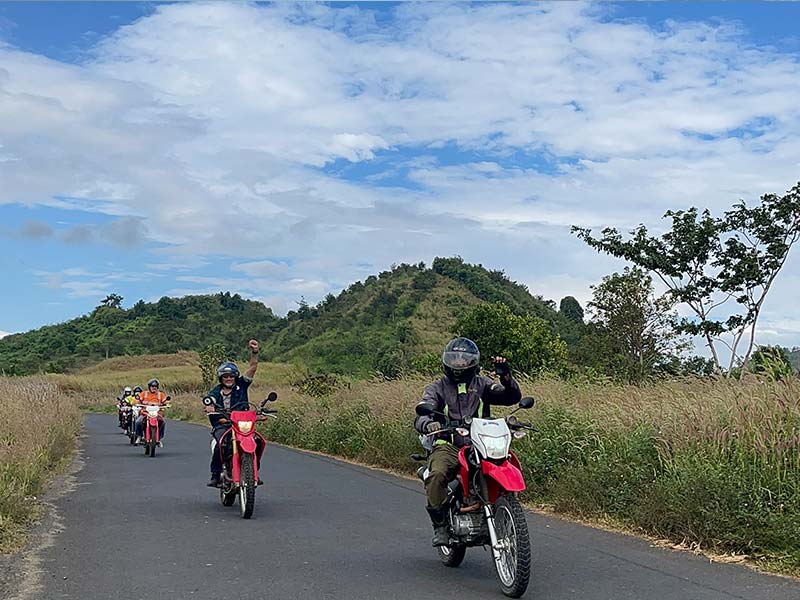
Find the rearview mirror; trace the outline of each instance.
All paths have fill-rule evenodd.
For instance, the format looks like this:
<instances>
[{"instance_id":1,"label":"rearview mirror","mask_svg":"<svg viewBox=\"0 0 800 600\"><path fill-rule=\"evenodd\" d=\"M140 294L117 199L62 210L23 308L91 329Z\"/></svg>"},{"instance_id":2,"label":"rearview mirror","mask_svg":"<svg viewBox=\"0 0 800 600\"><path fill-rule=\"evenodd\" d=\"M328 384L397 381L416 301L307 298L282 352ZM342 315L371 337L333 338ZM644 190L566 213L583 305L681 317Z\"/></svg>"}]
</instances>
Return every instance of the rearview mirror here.
<instances>
[{"instance_id":1,"label":"rearview mirror","mask_svg":"<svg viewBox=\"0 0 800 600\"><path fill-rule=\"evenodd\" d=\"M265 398L259 406L264 407L266 403L276 401L278 398L277 392L273 391L268 394L267 398Z\"/></svg>"},{"instance_id":2,"label":"rearview mirror","mask_svg":"<svg viewBox=\"0 0 800 600\"><path fill-rule=\"evenodd\" d=\"M519 407L523 409L529 409L533 407L536 400L532 397L524 397L520 400L519 405Z\"/></svg>"},{"instance_id":3,"label":"rearview mirror","mask_svg":"<svg viewBox=\"0 0 800 600\"><path fill-rule=\"evenodd\" d=\"M210 406L214 404L214 402L212 398L210 397L204 397L202 403L206 406Z\"/></svg>"}]
</instances>

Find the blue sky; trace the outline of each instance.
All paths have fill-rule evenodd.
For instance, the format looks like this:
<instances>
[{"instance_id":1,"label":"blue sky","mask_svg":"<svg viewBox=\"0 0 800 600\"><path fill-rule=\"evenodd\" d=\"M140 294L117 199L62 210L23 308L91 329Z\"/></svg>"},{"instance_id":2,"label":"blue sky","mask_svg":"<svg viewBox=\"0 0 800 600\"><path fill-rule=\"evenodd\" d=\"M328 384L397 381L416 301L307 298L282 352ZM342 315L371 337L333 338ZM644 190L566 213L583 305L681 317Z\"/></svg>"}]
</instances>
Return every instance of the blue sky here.
<instances>
[{"instance_id":1,"label":"blue sky","mask_svg":"<svg viewBox=\"0 0 800 600\"><path fill-rule=\"evenodd\" d=\"M665 210L697 205L719 212L740 199L786 190L800 178L800 39L794 29L800 18L800 3L423 4L363 3L280 5L43 2L0 4L0 239L4 244L0 268L16 290L0 297L0 332L22 331L89 312L107 292L122 294L128 307L138 299L228 290L265 301L281 314L302 297L312 303L396 262L431 261L436 255L455 255L502 270L547 298L575 295L585 304L592 284L625 265L596 254L569 235L569 225L632 227L640 222L656 227ZM792 295L800 282L800 259L793 255L765 310L759 341L800 346L800 322Z\"/></svg>"}]
</instances>

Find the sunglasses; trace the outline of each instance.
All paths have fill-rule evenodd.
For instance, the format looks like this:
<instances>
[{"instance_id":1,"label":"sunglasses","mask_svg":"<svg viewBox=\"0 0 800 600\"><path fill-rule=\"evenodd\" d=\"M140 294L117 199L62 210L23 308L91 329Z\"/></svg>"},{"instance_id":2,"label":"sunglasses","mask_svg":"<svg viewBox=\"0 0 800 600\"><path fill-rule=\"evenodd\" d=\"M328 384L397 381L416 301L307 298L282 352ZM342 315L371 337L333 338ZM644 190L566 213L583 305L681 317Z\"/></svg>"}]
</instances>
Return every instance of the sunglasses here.
<instances>
[{"instance_id":1,"label":"sunglasses","mask_svg":"<svg viewBox=\"0 0 800 600\"><path fill-rule=\"evenodd\" d=\"M230 379L235 379L235 376L231 374L225 374L221 376L223 379L232 378Z\"/></svg>"}]
</instances>

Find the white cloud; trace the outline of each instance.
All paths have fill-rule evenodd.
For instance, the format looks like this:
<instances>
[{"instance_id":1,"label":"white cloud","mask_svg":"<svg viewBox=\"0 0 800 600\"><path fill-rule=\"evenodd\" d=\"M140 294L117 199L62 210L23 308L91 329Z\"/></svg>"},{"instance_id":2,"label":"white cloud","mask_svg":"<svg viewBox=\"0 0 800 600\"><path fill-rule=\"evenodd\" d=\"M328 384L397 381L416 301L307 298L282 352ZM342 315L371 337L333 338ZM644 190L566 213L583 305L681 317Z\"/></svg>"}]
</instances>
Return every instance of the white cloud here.
<instances>
[{"instance_id":1,"label":"white cloud","mask_svg":"<svg viewBox=\"0 0 800 600\"><path fill-rule=\"evenodd\" d=\"M0 332L0 339L1 339L9 335L11 335L11 332L1 331Z\"/></svg>"},{"instance_id":2,"label":"white cloud","mask_svg":"<svg viewBox=\"0 0 800 600\"><path fill-rule=\"evenodd\" d=\"M728 24L669 23L657 31L641 23L608 21L603 5L555 3L540 5L401 4L393 20L379 25L370 10L314 5L178 4L158 6L153 15L123 27L96 47L82 65L67 65L0 45L1 202L46 203L103 212L119 218L133 236L171 245L158 253L152 268L166 272L195 267L177 278L185 290L224 285L289 305L302 294L312 301L392 262L413 262L454 254L501 269L544 296L588 298L587 284L622 266L596 254L569 236L569 225L630 227L642 221L655 226L665 210L694 204L720 211L737 200L790 188L800 173L800 67L798 57L751 45L743 32ZM789 288L779 286L765 316L781 331L792 311ZM376 170L359 182L345 181L319 169L337 162L370 164ZM202 271L212 257L228 263L230 272L209 279ZM385 187L406 168L413 187ZM443 165L437 157L450 150L465 153Z\"/></svg>"}]
</instances>

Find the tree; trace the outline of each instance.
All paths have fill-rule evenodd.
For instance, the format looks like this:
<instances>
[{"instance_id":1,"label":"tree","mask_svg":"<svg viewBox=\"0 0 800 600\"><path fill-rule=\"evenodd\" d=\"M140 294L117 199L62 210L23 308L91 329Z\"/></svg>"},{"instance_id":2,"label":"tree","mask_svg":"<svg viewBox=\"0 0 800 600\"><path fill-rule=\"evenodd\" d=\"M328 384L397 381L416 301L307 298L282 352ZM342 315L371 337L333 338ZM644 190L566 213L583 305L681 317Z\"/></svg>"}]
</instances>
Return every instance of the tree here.
<instances>
[{"instance_id":1,"label":"tree","mask_svg":"<svg viewBox=\"0 0 800 600\"><path fill-rule=\"evenodd\" d=\"M622 274L617 273L604 277L601 283L593 287L593 297L588 306L592 310L594 321L602 326L615 356L620 362L616 370L630 381L643 381L656 373L660 365L666 364L684 349L685 344L681 344L678 334L672 326L671 298L655 298L652 278L639 268L626 268Z\"/></svg>"},{"instance_id":2,"label":"tree","mask_svg":"<svg viewBox=\"0 0 800 600\"><path fill-rule=\"evenodd\" d=\"M584 311L577 299L571 296L566 296L561 300L559 310L560 313L569 320L575 323L584 323Z\"/></svg>"},{"instance_id":3,"label":"tree","mask_svg":"<svg viewBox=\"0 0 800 600\"><path fill-rule=\"evenodd\" d=\"M509 359L514 368L531 376L535 376L544 371L560 371L566 366L567 350L566 344L556 335L551 332L546 321L531 315L516 315L504 303L478 304L459 320L456 326L456 334L470 338L478 344L483 358L484 366L490 366L492 356L501 355Z\"/></svg>"},{"instance_id":4,"label":"tree","mask_svg":"<svg viewBox=\"0 0 800 600\"><path fill-rule=\"evenodd\" d=\"M217 370L219 366L226 358L226 351L224 345L220 343L214 343L208 345L199 352L199 365L201 370L204 387L210 389L216 385L217 381Z\"/></svg>"},{"instance_id":5,"label":"tree","mask_svg":"<svg viewBox=\"0 0 800 600\"><path fill-rule=\"evenodd\" d=\"M631 232L628 240L614 228L603 228L601 237L594 237L589 228L572 227L573 233L595 249L626 260L643 269L653 273L666 285L673 300L686 305L694 314L693 318L684 318L675 324L677 332L703 336L712 355L717 371L730 375L737 363L746 367L755 345L757 322L765 300L792 247L800 238L800 182L783 196L768 194L762 196L758 205L750 207L742 200L718 219L707 210L700 213L696 207L681 211L669 211L664 216L672 220L672 228L660 237L650 235L643 224ZM725 369L719 345L726 347L730 356ZM724 307L731 309L725 317L717 315Z\"/></svg>"},{"instance_id":6,"label":"tree","mask_svg":"<svg viewBox=\"0 0 800 600\"><path fill-rule=\"evenodd\" d=\"M104 306L114 308L121 308L122 302L124 298L120 295L113 293L108 295L101 301L101 305Z\"/></svg>"}]
</instances>

